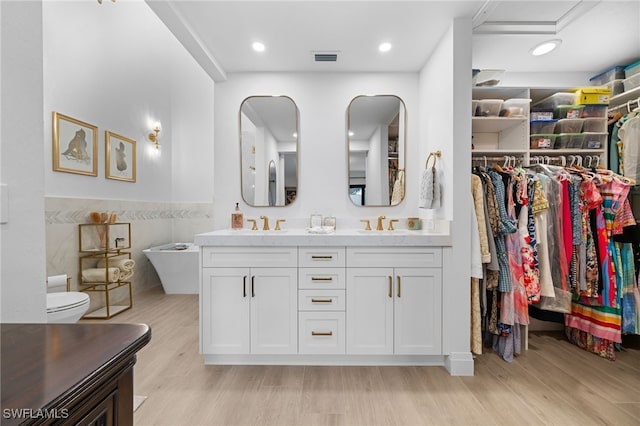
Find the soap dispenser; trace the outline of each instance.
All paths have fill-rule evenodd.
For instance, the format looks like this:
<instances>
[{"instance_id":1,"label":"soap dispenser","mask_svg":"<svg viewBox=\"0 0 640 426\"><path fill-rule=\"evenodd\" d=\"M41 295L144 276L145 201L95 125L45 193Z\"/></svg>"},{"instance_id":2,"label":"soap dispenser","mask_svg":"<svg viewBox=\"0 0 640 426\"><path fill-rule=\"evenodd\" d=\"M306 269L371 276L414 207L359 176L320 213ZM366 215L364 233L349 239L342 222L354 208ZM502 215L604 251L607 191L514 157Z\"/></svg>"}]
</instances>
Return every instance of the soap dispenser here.
<instances>
[{"instance_id":1,"label":"soap dispenser","mask_svg":"<svg viewBox=\"0 0 640 426\"><path fill-rule=\"evenodd\" d=\"M231 228L234 229L243 229L244 225L244 217L239 207L239 203L236 203L235 208L231 215Z\"/></svg>"}]
</instances>

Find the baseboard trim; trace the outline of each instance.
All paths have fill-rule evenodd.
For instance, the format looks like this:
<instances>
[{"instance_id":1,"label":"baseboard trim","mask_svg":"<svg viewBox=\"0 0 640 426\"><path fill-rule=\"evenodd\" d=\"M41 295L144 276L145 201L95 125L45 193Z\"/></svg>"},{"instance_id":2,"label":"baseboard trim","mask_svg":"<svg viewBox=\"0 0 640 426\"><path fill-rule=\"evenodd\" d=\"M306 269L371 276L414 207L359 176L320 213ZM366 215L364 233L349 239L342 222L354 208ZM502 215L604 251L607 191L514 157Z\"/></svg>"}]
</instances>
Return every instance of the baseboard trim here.
<instances>
[{"instance_id":1,"label":"baseboard trim","mask_svg":"<svg viewBox=\"0 0 640 426\"><path fill-rule=\"evenodd\" d=\"M445 366L449 373L453 376L474 376L474 364L473 355L469 352L453 352L446 356L445 357Z\"/></svg>"},{"instance_id":2,"label":"baseboard trim","mask_svg":"<svg viewBox=\"0 0 640 426\"><path fill-rule=\"evenodd\" d=\"M384 366L399 365L406 366L410 365L423 366L444 366L444 357L440 355L294 355L220 355L204 354L204 363L208 365L302 365L353 366L368 366L377 365Z\"/></svg>"}]
</instances>

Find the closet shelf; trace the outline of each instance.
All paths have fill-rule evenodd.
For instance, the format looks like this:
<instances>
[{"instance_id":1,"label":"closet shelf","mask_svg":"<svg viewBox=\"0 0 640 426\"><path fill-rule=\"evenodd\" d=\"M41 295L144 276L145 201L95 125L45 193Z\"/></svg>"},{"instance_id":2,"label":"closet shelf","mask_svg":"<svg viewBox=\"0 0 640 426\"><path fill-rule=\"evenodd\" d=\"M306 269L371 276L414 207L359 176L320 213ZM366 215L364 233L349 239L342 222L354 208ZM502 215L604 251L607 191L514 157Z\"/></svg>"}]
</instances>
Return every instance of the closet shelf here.
<instances>
[{"instance_id":1,"label":"closet shelf","mask_svg":"<svg viewBox=\"0 0 640 426\"><path fill-rule=\"evenodd\" d=\"M521 155L526 154L530 150L520 149L501 149L497 148L495 149L476 149L472 150L472 156L486 155L497 156L507 155L512 154ZM550 149L545 151L551 151Z\"/></svg>"},{"instance_id":2,"label":"closet shelf","mask_svg":"<svg viewBox=\"0 0 640 426\"><path fill-rule=\"evenodd\" d=\"M633 100L640 98L640 85L632 90L624 92L610 98L609 109L613 108L626 103Z\"/></svg>"},{"instance_id":3,"label":"closet shelf","mask_svg":"<svg viewBox=\"0 0 640 426\"><path fill-rule=\"evenodd\" d=\"M473 117L472 122L472 132L477 133L493 133L498 132L515 127L524 123L528 124L528 118L524 117L515 118L511 117Z\"/></svg>"},{"instance_id":4,"label":"closet shelf","mask_svg":"<svg viewBox=\"0 0 640 426\"><path fill-rule=\"evenodd\" d=\"M568 148L566 149L532 149L528 151L532 154L539 155L543 155L554 156L566 154L572 154L576 155L583 154L601 154L605 152L605 149L588 149L576 148L574 149Z\"/></svg>"}]
</instances>

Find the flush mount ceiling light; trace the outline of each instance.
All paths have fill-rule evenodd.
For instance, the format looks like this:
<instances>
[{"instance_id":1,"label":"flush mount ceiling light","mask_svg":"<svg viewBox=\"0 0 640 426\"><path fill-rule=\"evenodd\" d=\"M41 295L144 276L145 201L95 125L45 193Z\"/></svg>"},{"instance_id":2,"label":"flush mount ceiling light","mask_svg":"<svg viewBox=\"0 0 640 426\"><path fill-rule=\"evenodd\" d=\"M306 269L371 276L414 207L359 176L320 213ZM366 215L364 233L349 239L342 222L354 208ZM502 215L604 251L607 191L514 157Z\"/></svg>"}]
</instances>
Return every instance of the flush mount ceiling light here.
<instances>
[{"instance_id":1,"label":"flush mount ceiling light","mask_svg":"<svg viewBox=\"0 0 640 426\"><path fill-rule=\"evenodd\" d=\"M262 52L265 50L265 46L263 43L259 42L254 42L252 45L253 50L258 52Z\"/></svg>"},{"instance_id":2,"label":"flush mount ceiling light","mask_svg":"<svg viewBox=\"0 0 640 426\"><path fill-rule=\"evenodd\" d=\"M534 47L530 52L534 56L539 56L544 55L549 53L558 47L563 41L559 39L552 39L554 40L549 40L541 43Z\"/></svg>"},{"instance_id":3,"label":"flush mount ceiling light","mask_svg":"<svg viewBox=\"0 0 640 426\"><path fill-rule=\"evenodd\" d=\"M380 52L388 52L391 48L392 47L391 43L387 42L383 42L385 43L381 43L378 48Z\"/></svg>"}]
</instances>

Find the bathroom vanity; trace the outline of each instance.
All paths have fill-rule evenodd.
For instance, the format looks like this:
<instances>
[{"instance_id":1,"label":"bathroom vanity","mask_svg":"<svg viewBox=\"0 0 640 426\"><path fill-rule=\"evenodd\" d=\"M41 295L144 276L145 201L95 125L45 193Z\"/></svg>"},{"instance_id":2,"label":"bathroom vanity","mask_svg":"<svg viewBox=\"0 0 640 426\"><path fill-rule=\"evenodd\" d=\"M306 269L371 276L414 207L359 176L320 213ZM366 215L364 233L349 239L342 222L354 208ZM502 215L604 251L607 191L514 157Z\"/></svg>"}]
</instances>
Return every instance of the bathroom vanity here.
<instances>
[{"instance_id":1,"label":"bathroom vanity","mask_svg":"<svg viewBox=\"0 0 640 426\"><path fill-rule=\"evenodd\" d=\"M442 310L442 285L443 248L450 245L450 236L408 230L386 231L341 230L327 235L312 235L303 230L270 231L220 230L197 235L195 241L201 248L200 317L200 348L207 364L224 364L405 365L444 365Z\"/></svg>"}]
</instances>

